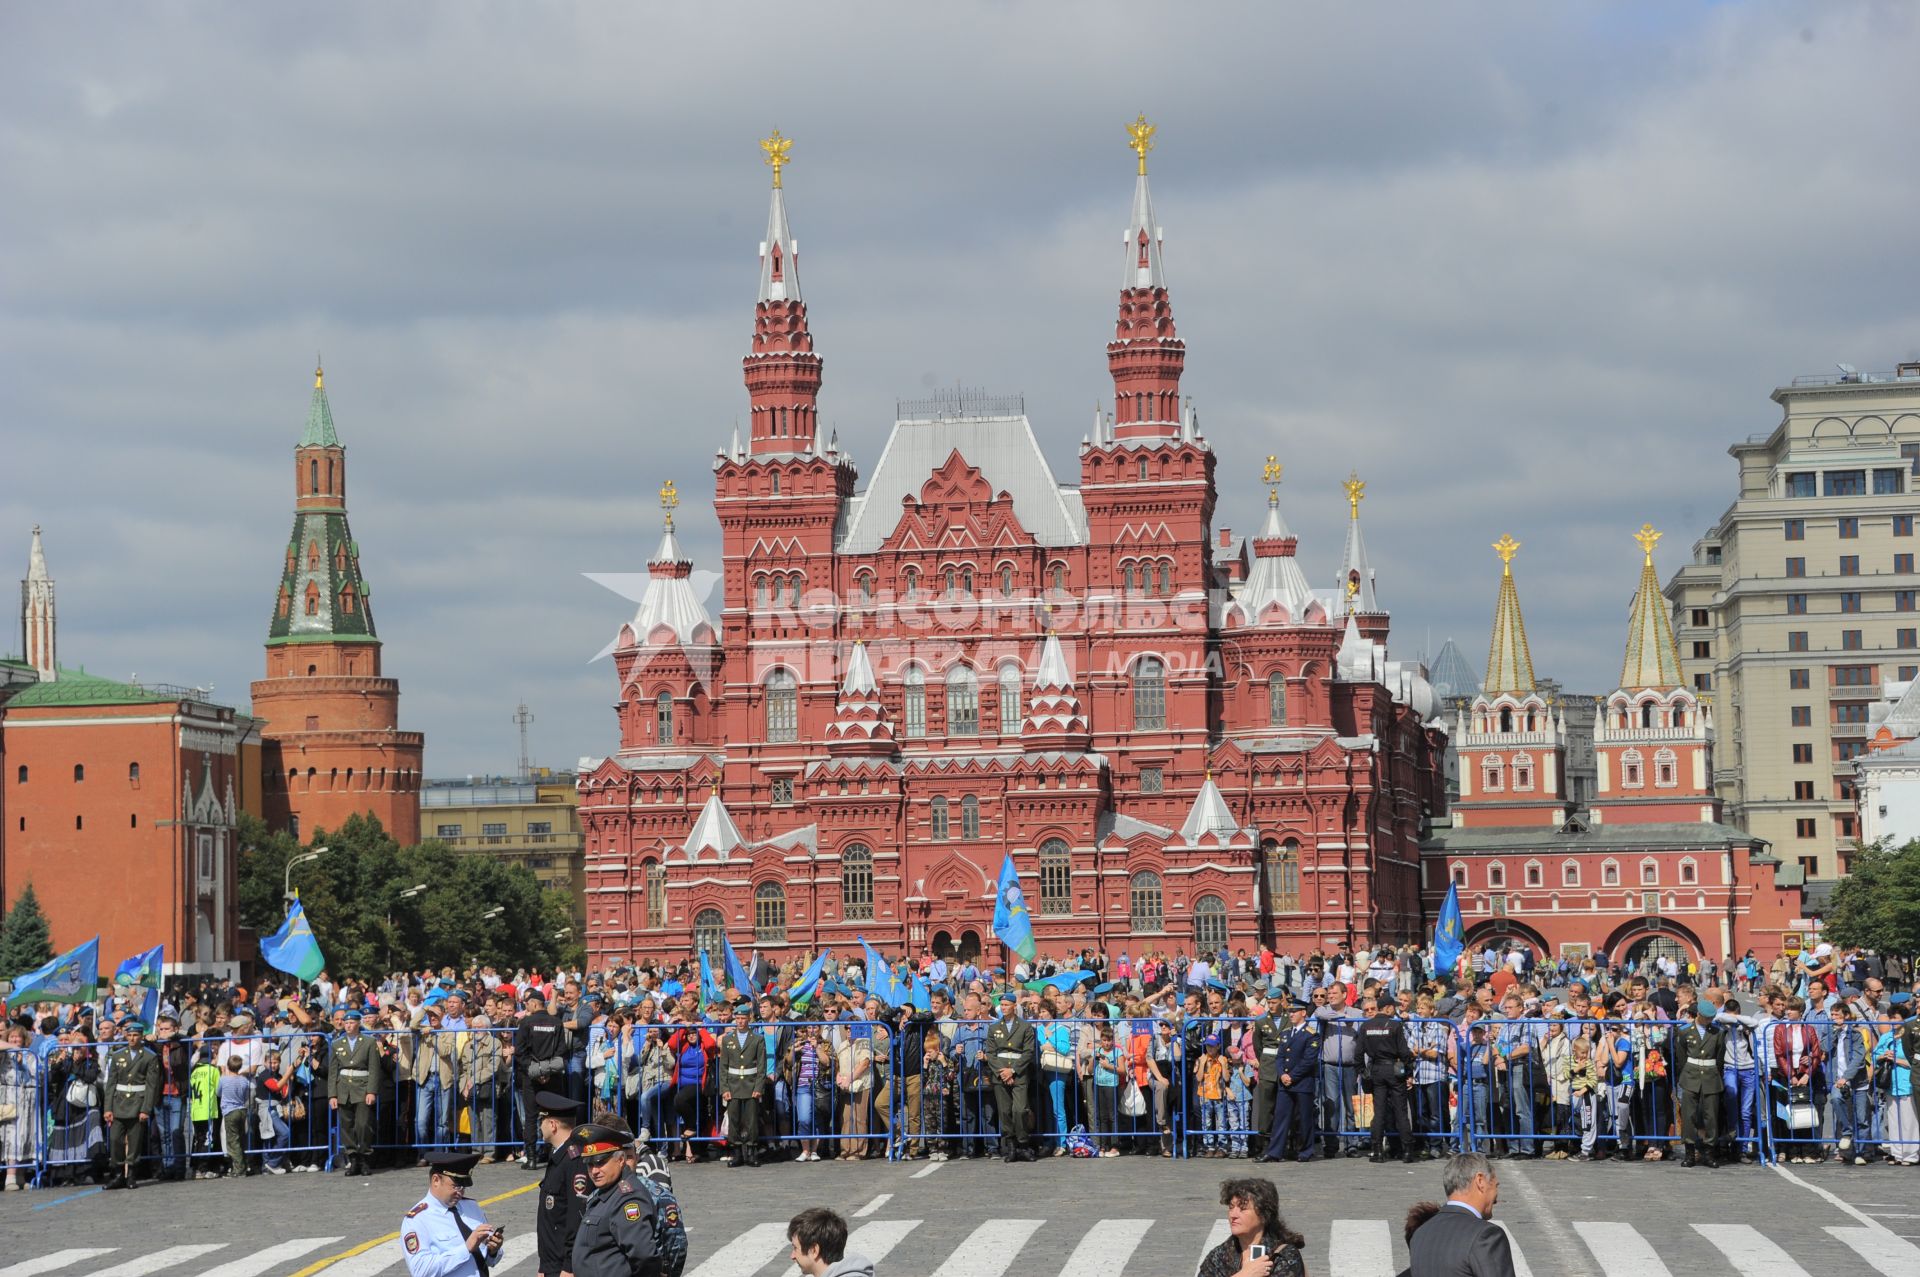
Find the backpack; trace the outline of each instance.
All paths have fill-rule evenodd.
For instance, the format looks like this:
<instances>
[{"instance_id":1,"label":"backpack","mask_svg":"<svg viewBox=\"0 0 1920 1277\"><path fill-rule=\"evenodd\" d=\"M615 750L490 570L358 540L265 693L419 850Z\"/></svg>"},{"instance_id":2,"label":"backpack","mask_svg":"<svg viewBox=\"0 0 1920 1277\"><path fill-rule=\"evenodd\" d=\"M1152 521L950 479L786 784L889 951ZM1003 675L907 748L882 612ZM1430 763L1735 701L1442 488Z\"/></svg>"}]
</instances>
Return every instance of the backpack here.
<instances>
[{"instance_id":1,"label":"backpack","mask_svg":"<svg viewBox=\"0 0 1920 1277\"><path fill-rule=\"evenodd\" d=\"M654 1246L662 1277L682 1277L688 1255L688 1241L680 1207L671 1190L660 1181L649 1178L646 1182L655 1199L654 1226Z\"/></svg>"},{"instance_id":2,"label":"backpack","mask_svg":"<svg viewBox=\"0 0 1920 1277\"><path fill-rule=\"evenodd\" d=\"M1084 1125L1076 1124L1065 1138L1062 1144L1069 1156L1080 1158L1091 1158L1096 1156L1098 1152L1097 1146Z\"/></svg>"}]
</instances>

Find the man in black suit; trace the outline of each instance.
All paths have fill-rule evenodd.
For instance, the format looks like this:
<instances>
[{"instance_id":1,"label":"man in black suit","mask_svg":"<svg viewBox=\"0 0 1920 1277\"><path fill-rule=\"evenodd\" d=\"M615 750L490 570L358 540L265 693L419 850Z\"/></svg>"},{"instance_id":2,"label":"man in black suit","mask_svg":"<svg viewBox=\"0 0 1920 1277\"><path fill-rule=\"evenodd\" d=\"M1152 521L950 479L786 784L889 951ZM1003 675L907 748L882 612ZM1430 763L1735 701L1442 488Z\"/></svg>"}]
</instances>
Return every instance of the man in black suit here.
<instances>
[{"instance_id":1,"label":"man in black suit","mask_svg":"<svg viewBox=\"0 0 1920 1277\"><path fill-rule=\"evenodd\" d=\"M1463 1153L1450 1158L1445 1169L1444 1187L1448 1200L1442 1209L1414 1232L1409 1241L1411 1277L1514 1277L1515 1269L1506 1232L1491 1221L1499 1193L1498 1177L1484 1153Z\"/></svg>"}]
</instances>

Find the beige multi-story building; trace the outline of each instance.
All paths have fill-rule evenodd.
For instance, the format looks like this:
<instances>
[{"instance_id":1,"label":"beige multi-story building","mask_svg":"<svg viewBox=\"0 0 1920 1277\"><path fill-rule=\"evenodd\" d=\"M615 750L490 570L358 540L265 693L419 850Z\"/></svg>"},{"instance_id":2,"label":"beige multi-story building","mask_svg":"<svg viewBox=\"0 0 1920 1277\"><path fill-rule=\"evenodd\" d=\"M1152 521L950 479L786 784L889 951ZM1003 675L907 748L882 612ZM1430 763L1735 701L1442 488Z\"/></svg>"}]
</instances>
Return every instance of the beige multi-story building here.
<instances>
[{"instance_id":1,"label":"beige multi-story building","mask_svg":"<svg viewBox=\"0 0 1920 1277\"><path fill-rule=\"evenodd\" d=\"M422 836L443 842L459 853L480 855L529 868L544 887L565 892L571 901L576 935L584 934L585 904L584 840L579 819L575 777L570 773L555 773L523 782L489 780L429 781L421 790Z\"/></svg>"},{"instance_id":2,"label":"beige multi-story building","mask_svg":"<svg viewBox=\"0 0 1920 1277\"><path fill-rule=\"evenodd\" d=\"M1772 392L1783 413L1778 426L1728 449L1739 465L1739 495L1664 587L1688 683L1714 700L1720 741L1712 775L1729 821L1768 841L1775 855L1813 880L1839 876L1859 834L1852 761L1866 749L1869 706L1880 698L1882 679L1911 678L1920 659L1915 563L1916 476L1920 476L1920 363L1904 363L1894 373L1803 377Z\"/></svg>"}]
</instances>

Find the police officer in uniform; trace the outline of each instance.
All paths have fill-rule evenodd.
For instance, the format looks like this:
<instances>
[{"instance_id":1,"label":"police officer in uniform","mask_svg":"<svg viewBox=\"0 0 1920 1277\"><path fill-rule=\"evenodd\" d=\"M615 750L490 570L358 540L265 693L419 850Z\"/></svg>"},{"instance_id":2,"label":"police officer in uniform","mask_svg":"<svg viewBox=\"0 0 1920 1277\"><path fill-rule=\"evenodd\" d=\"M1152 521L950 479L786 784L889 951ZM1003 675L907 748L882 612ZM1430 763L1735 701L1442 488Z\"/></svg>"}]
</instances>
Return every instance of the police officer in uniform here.
<instances>
[{"instance_id":1,"label":"police officer in uniform","mask_svg":"<svg viewBox=\"0 0 1920 1277\"><path fill-rule=\"evenodd\" d=\"M344 1033L333 1040L328 1059L327 1086L330 1107L341 1113L341 1138L344 1161L343 1176L369 1175L373 1120L381 1078L381 1058L375 1039L362 1033L363 1014L355 1009L344 1013Z\"/></svg>"},{"instance_id":2,"label":"police officer in uniform","mask_svg":"<svg viewBox=\"0 0 1920 1277\"><path fill-rule=\"evenodd\" d=\"M1264 1160L1283 1160L1290 1127L1296 1136L1297 1161L1310 1162L1318 1156L1316 1138L1321 1036L1320 1023L1311 1017L1313 1003L1295 998L1290 1007L1291 1024L1272 1065L1277 1088ZM1263 1055L1262 1073L1269 1067Z\"/></svg>"},{"instance_id":3,"label":"police officer in uniform","mask_svg":"<svg viewBox=\"0 0 1920 1277\"><path fill-rule=\"evenodd\" d=\"M1681 1069L1678 1083L1681 1129L1686 1148L1683 1166L1693 1168L1703 1161L1709 1169L1719 1166L1715 1148L1719 1132L1719 1114L1724 1091L1723 1072L1728 1047L1726 1031L1714 1023L1715 1007L1704 999L1698 1004L1696 1018L1680 1031L1676 1042Z\"/></svg>"},{"instance_id":4,"label":"police officer in uniform","mask_svg":"<svg viewBox=\"0 0 1920 1277\"><path fill-rule=\"evenodd\" d=\"M1032 1026L1017 1015L1017 1001L1010 992L999 999L1000 1018L989 1027L982 1053L992 1076L996 1111L1001 1127L1001 1150L1004 1162L1033 1161L1033 1154L1024 1148L1028 1113L1028 1086L1038 1038Z\"/></svg>"},{"instance_id":5,"label":"police officer in uniform","mask_svg":"<svg viewBox=\"0 0 1920 1277\"><path fill-rule=\"evenodd\" d=\"M758 1096L766 1075L766 1042L764 1036L750 1028L751 1005L743 999L734 1006L733 1028L722 1036L718 1059L720 1071L722 1099L726 1106L727 1136L732 1153L728 1166L759 1166L758 1135Z\"/></svg>"},{"instance_id":6,"label":"police officer in uniform","mask_svg":"<svg viewBox=\"0 0 1920 1277\"><path fill-rule=\"evenodd\" d=\"M572 1249L583 1207L593 1187L572 1138L581 1104L564 1095L549 1090L536 1093L541 1136L551 1150L541 1185L536 1232L539 1272L544 1277L557 1277L570 1271Z\"/></svg>"},{"instance_id":7,"label":"police officer in uniform","mask_svg":"<svg viewBox=\"0 0 1920 1277\"><path fill-rule=\"evenodd\" d=\"M686 1260L685 1230L674 1198L658 1193L645 1178L630 1173L631 1135L621 1126L589 1124L577 1128L572 1135L595 1189L584 1205L570 1260L573 1277L679 1277Z\"/></svg>"},{"instance_id":8,"label":"police officer in uniform","mask_svg":"<svg viewBox=\"0 0 1920 1277\"><path fill-rule=\"evenodd\" d=\"M1287 1005L1276 997L1269 1002L1266 1015L1254 1023L1252 1030L1258 1062L1258 1071L1253 1103L1252 1125L1254 1130L1265 1132L1269 1130L1275 1107L1281 1070L1278 1066L1291 1028L1282 1017ZM1254 1148L1251 1159L1260 1162L1270 1160L1264 1148Z\"/></svg>"},{"instance_id":9,"label":"police officer in uniform","mask_svg":"<svg viewBox=\"0 0 1920 1277\"><path fill-rule=\"evenodd\" d=\"M435 1150L426 1155L430 1173L428 1195L406 1213L400 1227L400 1241L411 1277L489 1277L491 1265L498 1261L505 1238L504 1229L488 1224L481 1205L465 1197L465 1190L472 1187L471 1171L482 1155L477 1151Z\"/></svg>"},{"instance_id":10,"label":"police officer in uniform","mask_svg":"<svg viewBox=\"0 0 1920 1277\"><path fill-rule=\"evenodd\" d=\"M145 1025L131 1020L124 1026L125 1044L110 1055L105 1078L106 1115L109 1126L109 1170L117 1174L103 1186L108 1189L134 1189L137 1185L138 1163L142 1151L144 1126L157 1104L161 1088L161 1072L158 1057L145 1046Z\"/></svg>"},{"instance_id":11,"label":"police officer in uniform","mask_svg":"<svg viewBox=\"0 0 1920 1277\"><path fill-rule=\"evenodd\" d=\"M1392 1015L1392 1002L1388 1001L1360 1026L1357 1036L1361 1060L1372 1091L1371 1162L1380 1164L1388 1160L1383 1130L1388 1109L1392 1108L1397 1132L1402 1144L1402 1160L1409 1163L1417 1161L1410 1117L1410 1102L1414 1063L1414 1057L1402 1023Z\"/></svg>"}]
</instances>

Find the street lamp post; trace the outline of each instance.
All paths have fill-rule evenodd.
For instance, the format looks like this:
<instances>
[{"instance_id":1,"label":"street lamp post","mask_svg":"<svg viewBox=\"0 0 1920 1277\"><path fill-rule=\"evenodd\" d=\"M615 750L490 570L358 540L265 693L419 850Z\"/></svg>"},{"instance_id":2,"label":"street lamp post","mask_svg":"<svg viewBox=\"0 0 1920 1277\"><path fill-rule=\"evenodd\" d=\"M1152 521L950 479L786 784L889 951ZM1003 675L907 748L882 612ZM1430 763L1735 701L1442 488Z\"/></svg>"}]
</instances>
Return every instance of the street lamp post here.
<instances>
[{"instance_id":1,"label":"street lamp post","mask_svg":"<svg viewBox=\"0 0 1920 1277\"><path fill-rule=\"evenodd\" d=\"M428 884L420 883L400 892L388 909L386 934L387 942L387 959L386 964L391 972L392 966L392 956L393 918L395 906L399 900L414 898L424 893L428 888Z\"/></svg>"},{"instance_id":2,"label":"street lamp post","mask_svg":"<svg viewBox=\"0 0 1920 1277\"><path fill-rule=\"evenodd\" d=\"M299 864L319 858L330 850L326 845L312 851L298 855L289 859L283 879L283 901L290 905L296 898L291 889L290 883L292 869Z\"/></svg>"}]
</instances>

